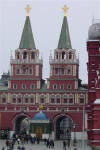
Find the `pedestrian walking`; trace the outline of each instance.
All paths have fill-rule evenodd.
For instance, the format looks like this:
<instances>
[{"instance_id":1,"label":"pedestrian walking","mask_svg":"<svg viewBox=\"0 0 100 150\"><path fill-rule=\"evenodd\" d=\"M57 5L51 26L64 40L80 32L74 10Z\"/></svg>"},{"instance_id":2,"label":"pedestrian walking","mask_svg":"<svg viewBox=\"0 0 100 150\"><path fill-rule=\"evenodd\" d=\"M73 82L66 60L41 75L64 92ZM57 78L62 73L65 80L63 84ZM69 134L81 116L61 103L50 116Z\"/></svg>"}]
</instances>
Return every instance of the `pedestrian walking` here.
<instances>
[{"instance_id":1,"label":"pedestrian walking","mask_svg":"<svg viewBox=\"0 0 100 150\"><path fill-rule=\"evenodd\" d=\"M66 150L67 150L66 147L66 141L63 141L63 149Z\"/></svg>"}]
</instances>

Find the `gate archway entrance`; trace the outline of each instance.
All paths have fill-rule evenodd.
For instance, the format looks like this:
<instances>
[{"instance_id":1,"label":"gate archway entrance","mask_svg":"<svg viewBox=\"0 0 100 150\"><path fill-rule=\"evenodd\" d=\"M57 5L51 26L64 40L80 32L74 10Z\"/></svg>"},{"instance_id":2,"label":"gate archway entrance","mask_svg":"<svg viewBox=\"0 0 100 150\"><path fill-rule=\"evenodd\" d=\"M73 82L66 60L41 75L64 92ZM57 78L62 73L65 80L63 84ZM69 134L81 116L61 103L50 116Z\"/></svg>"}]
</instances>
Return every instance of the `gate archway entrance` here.
<instances>
[{"instance_id":1,"label":"gate archway entrance","mask_svg":"<svg viewBox=\"0 0 100 150\"><path fill-rule=\"evenodd\" d=\"M59 117L56 121L56 138L57 140L61 140L70 139L71 137L72 121L70 118L69 118L65 116L63 116Z\"/></svg>"},{"instance_id":2,"label":"gate archway entrance","mask_svg":"<svg viewBox=\"0 0 100 150\"><path fill-rule=\"evenodd\" d=\"M27 116L21 115L22 116L18 116L15 121L15 131L17 134L22 132L26 132L27 126L27 122L24 120L28 119Z\"/></svg>"}]
</instances>

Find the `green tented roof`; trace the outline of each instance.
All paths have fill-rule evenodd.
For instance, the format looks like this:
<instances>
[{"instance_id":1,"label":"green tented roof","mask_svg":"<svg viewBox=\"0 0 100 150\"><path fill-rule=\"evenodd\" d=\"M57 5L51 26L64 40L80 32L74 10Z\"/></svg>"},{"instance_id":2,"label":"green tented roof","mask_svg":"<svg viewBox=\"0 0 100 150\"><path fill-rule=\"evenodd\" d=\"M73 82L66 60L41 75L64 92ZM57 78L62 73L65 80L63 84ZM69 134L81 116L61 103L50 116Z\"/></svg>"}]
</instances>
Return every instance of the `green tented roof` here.
<instances>
[{"instance_id":1,"label":"green tented roof","mask_svg":"<svg viewBox=\"0 0 100 150\"><path fill-rule=\"evenodd\" d=\"M27 16L26 19L23 31L21 38L20 45L19 44L19 49L36 49L34 40L31 27L30 20L29 16Z\"/></svg>"},{"instance_id":2,"label":"green tented roof","mask_svg":"<svg viewBox=\"0 0 100 150\"><path fill-rule=\"evenodd\" d=\"M68 17L64 16L62 27L61 31L58 45L58 49L64 49L62 48L68 49L72 49L70 37L68 25L67 18Z\"/></svg>"}]
</instances>

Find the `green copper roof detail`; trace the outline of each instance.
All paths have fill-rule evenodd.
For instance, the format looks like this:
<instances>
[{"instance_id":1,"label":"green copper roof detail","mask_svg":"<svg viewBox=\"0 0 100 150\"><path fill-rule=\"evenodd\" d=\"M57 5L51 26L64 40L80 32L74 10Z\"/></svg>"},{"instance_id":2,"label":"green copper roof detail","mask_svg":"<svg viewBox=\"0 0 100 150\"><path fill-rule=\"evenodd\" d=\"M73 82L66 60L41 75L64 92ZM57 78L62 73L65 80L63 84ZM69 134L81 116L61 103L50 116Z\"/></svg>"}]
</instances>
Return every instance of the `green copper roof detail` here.
<instances>
[{"instance_id":1,"label":"green copper roof detail","mask_svg":"<svg viewBox=\"0 0 100 150\"><path fill-rule=\"evenodd\" d=\"M64 49L62 48L68 49L72 49L70 37L68 25L67 21L67 17L65 15L64 17L61 31L58 45L58 49Z\"/></svg>"},{"instance_id":2,"label":"green copper roof detail","mask_svg":"<svg viewBox=\"0 0 100 150\"><path fill-rule=\"evenodd\" d=\"M27 16L26 19L23 31L21 38L20 45L19 44L19 49L36 49L34 40L31 27L30 20L29 16Z\"/></svg>"}]
</instances>

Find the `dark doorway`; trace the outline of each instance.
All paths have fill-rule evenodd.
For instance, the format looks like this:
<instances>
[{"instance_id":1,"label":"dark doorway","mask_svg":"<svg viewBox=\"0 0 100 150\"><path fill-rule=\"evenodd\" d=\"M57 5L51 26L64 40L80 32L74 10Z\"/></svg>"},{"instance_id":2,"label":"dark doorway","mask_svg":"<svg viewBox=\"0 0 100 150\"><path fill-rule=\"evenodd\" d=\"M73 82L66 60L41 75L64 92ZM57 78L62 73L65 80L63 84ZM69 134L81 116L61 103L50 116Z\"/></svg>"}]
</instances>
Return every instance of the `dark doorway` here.
<instances>
[{"instance_id":1,"label":"dark doorway","mask_svg":"<svg viewBox=\"0 0 100 150\"><path fill-rule=\"evenodd\" d=\"M69 117L63 116L59 118L58 118L56 122L56 139L59 140L64 140L72 138L71 137L71 131L72 123L71 119L67 118Z\"/></svg>"},{"instance_id":2,"label":"dark doorway","mask_svg":"<svg viewBox=\"0 0 100 150\"><path fill-rule=\"evenodd\" d=\"M17 134L20 133L21 129L21 124L24 119L28 117L25 116L20 116L16 119L15 124L15 131Z\"/></svg>"}]
</instances>

